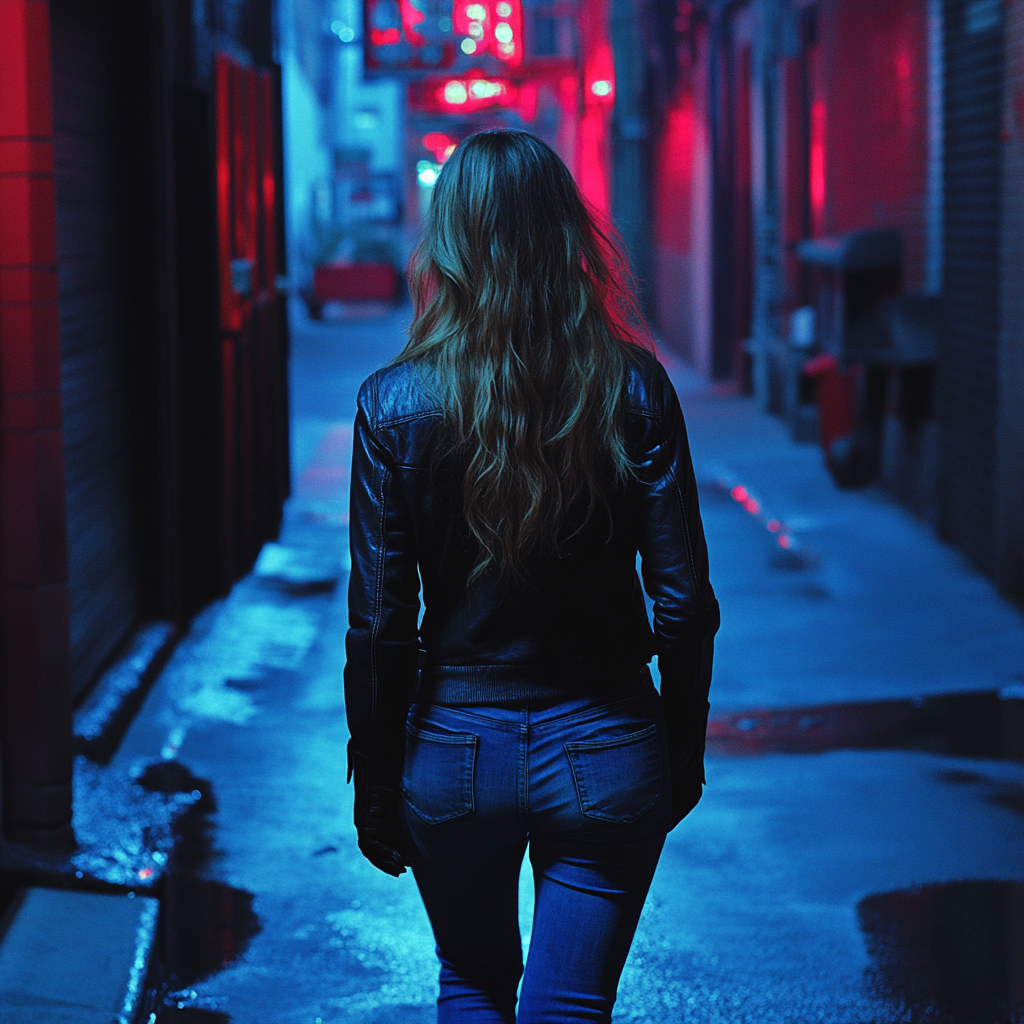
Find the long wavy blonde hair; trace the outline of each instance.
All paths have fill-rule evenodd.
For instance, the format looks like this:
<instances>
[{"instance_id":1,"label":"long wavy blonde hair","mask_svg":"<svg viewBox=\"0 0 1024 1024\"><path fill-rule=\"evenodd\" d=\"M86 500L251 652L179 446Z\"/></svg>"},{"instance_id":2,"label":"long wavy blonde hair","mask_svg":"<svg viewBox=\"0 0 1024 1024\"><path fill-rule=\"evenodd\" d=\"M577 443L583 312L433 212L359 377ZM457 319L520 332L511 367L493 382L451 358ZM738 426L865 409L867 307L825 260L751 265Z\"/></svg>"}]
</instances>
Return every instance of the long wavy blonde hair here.
<instances>
[{"instance_id":1,"label":"long wavy blonde hair","mask_svg":"<svg viewBox=\"0 0 1024 1024\"><path fill-rule=\"evenodd\" d=\"M447 436L446 453L456 455L463 479L463 511L479 556L471 579L494 567L504 579L524 581L533 555L554 554L608 505L608 493L634 472L623 438L623 397L629 364L652 343L636 304L628 268L613 231L588 209L568 169L551 148L524 130L492 130L469 136L454 150L436 181L424 234L409 263L415 314L408 344L397 360L426 360L443 404Z\"/></svg>"}]
</instances>

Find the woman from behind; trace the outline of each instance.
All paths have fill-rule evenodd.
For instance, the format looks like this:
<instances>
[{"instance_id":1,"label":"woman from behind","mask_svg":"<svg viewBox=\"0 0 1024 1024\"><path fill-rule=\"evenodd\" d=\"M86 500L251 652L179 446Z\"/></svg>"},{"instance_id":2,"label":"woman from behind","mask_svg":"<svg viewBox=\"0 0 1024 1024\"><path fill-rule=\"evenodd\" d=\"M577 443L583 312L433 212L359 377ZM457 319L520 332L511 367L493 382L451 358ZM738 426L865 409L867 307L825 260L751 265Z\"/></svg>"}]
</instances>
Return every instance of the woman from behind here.
<instances>
[{"instance_id":1,"label":"woman from behind","mask_svg":"<svg viewBox=\"0 0 1024 1024\"><path fill-rule=\"evenodd\" d=\"M352 472L350 612L345 683L360 849L377 868L396 875L411 866L433 927L441 969L437 1019L442 1023L609 1022L619 979L665 838L701 797L713 639L719 623L683 419L672 384L651 353L618 248L587 210L567 169L551 148L524 131L498 130L472 135L457 147L437 179L425 234L410 264L415 316L408 345L395 362L369 378L360 391ZM535 913L525 974L518 922L518 878L528 846L535 882ZM636 567L639 552L645 590L654 603L652 632ZM647 665L656 654L662 681L659 695Z\"/></svg>"}]
</instances>

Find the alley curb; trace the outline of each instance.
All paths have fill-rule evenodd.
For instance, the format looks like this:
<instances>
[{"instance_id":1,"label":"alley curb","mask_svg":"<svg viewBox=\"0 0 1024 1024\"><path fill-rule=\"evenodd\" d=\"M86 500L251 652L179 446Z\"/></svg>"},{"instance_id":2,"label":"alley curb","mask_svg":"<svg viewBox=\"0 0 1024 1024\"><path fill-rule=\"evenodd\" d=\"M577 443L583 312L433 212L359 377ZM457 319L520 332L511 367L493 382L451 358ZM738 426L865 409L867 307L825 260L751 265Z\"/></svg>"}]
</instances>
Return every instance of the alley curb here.
<instances>
[{"instance_id":1,"label":"alley curb","mask_svg":"<svg viewBox=\"0 0 1024 1024\"><path fill-rule=\"evenodd\" d=\"M139 628L124 649L123 653L102 675L75 714L74 721L75 751L95 762L105 765L111 759L131 721L170 655L180 635L178 628L170 622L159 621L145 624Z\"/></svg>"}]
</instances>

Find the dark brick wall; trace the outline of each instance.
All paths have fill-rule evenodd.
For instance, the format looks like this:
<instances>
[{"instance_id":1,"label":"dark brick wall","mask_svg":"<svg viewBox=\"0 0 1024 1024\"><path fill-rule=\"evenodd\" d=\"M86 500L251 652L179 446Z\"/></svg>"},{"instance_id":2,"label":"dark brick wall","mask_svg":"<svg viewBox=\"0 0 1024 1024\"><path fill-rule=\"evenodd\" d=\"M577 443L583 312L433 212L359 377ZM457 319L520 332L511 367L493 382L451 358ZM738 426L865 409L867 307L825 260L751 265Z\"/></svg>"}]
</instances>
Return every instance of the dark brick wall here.
<instances>
[{"instance_id":1,"label":"dark brick wall","mask_svg":"<svg viewBox=\"0 0 1024 1024\"><path fill-rule=\"evenodd\" d=\"M1004 161L1002 249L1002 322L1000 346L997 487L997 577L1005 593L1024 604L1024 108L1024 5L1018 0L1006 10L1006 76L1004 92Z\"/></svg>"},{"instance_id":2,"label":"dark brick wall","mask_svg":"<svg viewBox=\"0 0 1024 1024\"><path fill-rule=\"evenodd\" d=\"M944 11L945 53L943 330L940 347L937 409L941 440L938 517L939 533L964 551L986 574L995 575L996 471L1002 172L1003 65L1003 28L1001 16L992 22L971 22L967 12L979 9L964 0L947 0ZM1002 5L994 5L998 16Z\"/></svg>"}]
</instances>

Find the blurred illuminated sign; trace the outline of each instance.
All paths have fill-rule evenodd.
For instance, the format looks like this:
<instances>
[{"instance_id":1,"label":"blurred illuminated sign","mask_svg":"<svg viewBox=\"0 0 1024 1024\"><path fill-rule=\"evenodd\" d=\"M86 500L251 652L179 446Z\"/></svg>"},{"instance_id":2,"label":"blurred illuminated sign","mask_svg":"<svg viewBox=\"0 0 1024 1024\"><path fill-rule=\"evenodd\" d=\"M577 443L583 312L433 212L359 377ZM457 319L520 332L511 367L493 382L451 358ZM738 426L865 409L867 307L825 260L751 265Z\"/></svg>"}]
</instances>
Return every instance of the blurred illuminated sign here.
<instances>
[{"instance_id":1,"label":"blurred illuminated sign","mask_svg":"<svg viewBox=\"0 0 1024 1024\"><path fill-rule=\"evenodd\" d=\"M429 113L466 114L503 108L513 110L526 121L532 121L536 115L537 97L537 84L531 81L515 82L508 79L488 77L477 70L465 75L428 79L410 84L409 103L412 110Z\"/></svg>"},{"instance_id":2,"label":"blurred illuminated sign","mask_svg":"<svg viewBox=\"0 0 1024 1024\"><path fill-rule=\"evenodd\" d=\"M523 58L523 20L520 0L455 0L453 20L455 33L463 37L459 44L463 53L474 57L488 52L510 67L519 67Z\"/></svg>"},{"instance_id":3,"label":"blurred illuminated sign","mask_svg":"<svg viewBox=\"0 0 1024 1024\"><path fill-rule=\"evenodd\" d=\"M450 67L455 61L457 54L452 21L452 0L366 0L364 7L364 48L366 69L373 71L428 71Z\"/></svg>"},{"instance_id":4,"label":"blurred illuminated sign","mask_svg":"<svg viewBox=\"0 0 1024 1024\"><path fill-rule=\"evenodd\" d=\"M470 58L474 61L492 59L509 68L520 67L524 58L523 14L521 0L372 0L366 0L364 7L364 40L366 68L371 71L416 72L444 69Z\"/></svg>"}]
</instances>

